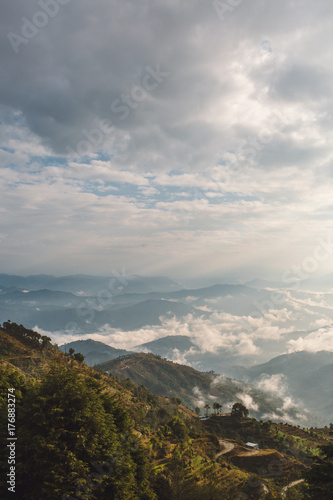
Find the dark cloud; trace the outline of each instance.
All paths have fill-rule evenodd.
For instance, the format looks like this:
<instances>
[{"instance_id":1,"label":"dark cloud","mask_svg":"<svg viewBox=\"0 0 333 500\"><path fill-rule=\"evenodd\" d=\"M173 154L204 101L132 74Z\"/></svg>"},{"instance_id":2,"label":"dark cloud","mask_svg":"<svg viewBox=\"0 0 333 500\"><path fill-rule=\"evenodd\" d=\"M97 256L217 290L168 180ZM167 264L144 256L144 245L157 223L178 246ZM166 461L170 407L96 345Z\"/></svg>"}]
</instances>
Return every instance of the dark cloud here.
<instances>
[{"instance_id":1,"label":"dark cloud","mask_svg":"<svg viewBox=\"0 0 333 500\"><path fill-rule=\"evenodd\" d=\"M1 20L0 108L1 118L0 138L6 149L1 150L2 233L10 235L1 243L2 261L13 270L18 263L33 271L41 265L61 268L66 261L68 270L88 266L91 271L105 269L112 255L120 267L135 261L142 272L184 272L189 277L195 268L210 274L222 266L245 269L262 262L282 270L297 260L300 247L309 255L316 237L330 230L328 222L331 211L332 112L331 84L332 4L326 0L281 1L245 0L221 15L216 2L172 0L121 1L111 0L3 0ZM313 213L325 215L309 228ZM296 249L289 246L294 237L298 243ZM297 224L303 220L306 230ZM80 250L80 260L74 256Z\"/></svg>"},{"instance_id":2,"label":"dark cloud","mask_svg":"<svg viewBox=\"0 0 333 500\"><path fill-rule=\"evenodd\" d=\"M233 110L241 98L249 98L240 106L256 110L259 86L256 80L265 74L265 64L257 64L256 60L262 52L282 53L297 59L298 41L286 51L285 41L293 42L293 30L297 28L301 37L309 36L325 5L322 1L314 9L313 2L288 2L270 3L262 1L242 2L225 15L225 21L221 21L212 3L200 1L188 2L172 1L161 3L156 1L134 2L71 0L59 5L56 0L42 2L6 1L1 20L3 25L1 75L3 84L0 99L3 104L21 112L30 130L57 153L68 153L68 145L76 150L78 143L84 139L83 130L91 131L102 118L112 120L116 128L111 141L125 141L130 153L139 163L150 162L154 156L161 159L170 148L174 166L192 161L194 165L214 161L218 151L240 139L233 132L233 123L247 120L243 113L236 117ZM278 64L267 83L281 99L322 98L323 89L329 89L330 73L303 67L302 62L286 69ZM111 104L142 84L148 66L155 69L158 64L169 75L145 99L133 103L133 109L115 112L111 110ZM34 28L22 18L36 24L44 22L40 12L48 19L44 27ZM11 34L23 35L31 36L25 43L17 41ZM258 123L251 126L256 129L265 118L258 116ZM47 16L48 9L55 9L56 14ZM203 144L201 153L193 152ZM102 144L108 150L108 140ZM262 47L274 47L268 51Z\"/></svg>"}]
</instances>

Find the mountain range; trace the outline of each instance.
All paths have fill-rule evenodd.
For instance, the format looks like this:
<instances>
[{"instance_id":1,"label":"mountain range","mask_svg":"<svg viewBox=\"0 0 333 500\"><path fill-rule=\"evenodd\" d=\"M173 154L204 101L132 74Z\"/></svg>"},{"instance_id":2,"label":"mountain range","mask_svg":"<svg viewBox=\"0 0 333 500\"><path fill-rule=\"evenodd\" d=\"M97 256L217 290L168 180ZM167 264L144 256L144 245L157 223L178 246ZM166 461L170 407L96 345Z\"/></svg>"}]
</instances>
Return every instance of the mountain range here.
<instances>
[{"instance_id":1,"label":"mountain range","mask_svg":"<svg viewBox=\"0 0 333 500\"><path fill-rule=\"evenodd\" d=\"M333 377L333 352L323 351L314 353L302 351L283 355L274 358L266 363L254 366L250 368L240 368L234 367L233 374L255 385L259 384L262 387L269 387L269 381L273 385L274 380L280 384L280 389L285 385L285 394L293 397L298 401L303 401L304 406L310 411L322 416L328 422L333 420L333 387L332 383Z\"/></svg>"},{"instance_id":2,"label":"mountain range","mask_svg":"<svg viewBox=\"0 0 333 500\"><path fill-rule=\"evenodd\" d=\"M113 348L100 342L90 340L76 341L60 346L62 352L68 352L71 347L85 355L87 364L95 365L98 369L109 372L122 378L129 378L137 384L143 384L154 392L160 394L183 397L186 404L194 408L198 401L209 403L217 397L228 406L231 400L247 401L253 410L252 414L257 418L271 418L275 420L283 419L308 425L319 425L331 423L333 406L333 388L331 383L333 372L333 352L324 351L316 353L300 352L279 356L266 363L250 367L234 366L219 373L212 371L204 373L179 363L171 362L165 354L172 352L172 349L191 348L189 337L168 337L136 347L134 353Z\"/></svg>"},{"instance_id":3,"label":"mountain range","mask_svg":"<svg viewBox=\"0 0 333 500\"><path fill-rule=\"evenodd\" d=\"M331 275L315 280L306 280L296 291L282 283L256 280L245 284L220 284L194 289L186 289L178 282L162 277L127 276L123 271L109 276L94 276L82 275L59 277L43 275L25 277L0 274L0 322L10 320L46 334L59 344L90 339L88 343L75 350L84 352L88 364L94 365L131 352L152 353L182 364L191 366L202 373L211 371L247 382L272 391L280 380L280 390L274 395L288 399L290 405L297 404L315 414L321 414L326 422L330 418L332 393L329 382L332 371L333 360L317 363L318 359L327 359L320 351L333 351L331 328L333 320L333 295L330 291ZM323 291L318 294L317 287L323 283ZM90 343L99 340L100 345Z\"/></svg>"},{"instance_id":4,"label":"mountain range","mask_svg":"<svg viewBox=\"0 0 333 500\"><path fill-rule=\"evenodd\" d=\"M293 498L302 498L308 487L303 480L312 481L307 472L314 460L314 473L318 473L316 458L321 446L331 446L332 437L328 428L302 429L285 422L257 421L252 414L274 409L274 400L245 384L210 373L200 373L190 367L171 362L151 354L129 354L110 361L96 369L88 367L74 352L62 352L46 337L15 323L5 322L0 329L0 381L5 388L14 386L20 442L15 461L17 468L17 493L22 500L80 496L104 499L114 497L159 500L184 498L191 500L210 498L252 498L258 500L270 498L286 498L286 491L293 487ZM5 490L8 452L2 447L0 451L1 487ZM188 404L197 404L206 417L200 419L184 402L195 396ZM75 343L83 350L106 348L93 342ZM1 436L8 435L7 419L0 419ZM0 412L7 410L7 397L0 397ZM141 383L155 386L155 395ZM251 417L247 416L245 405L250 409ZM220 406L213 406L214 402L222 404L222 415Z\"/></svg>"}]
</instances>

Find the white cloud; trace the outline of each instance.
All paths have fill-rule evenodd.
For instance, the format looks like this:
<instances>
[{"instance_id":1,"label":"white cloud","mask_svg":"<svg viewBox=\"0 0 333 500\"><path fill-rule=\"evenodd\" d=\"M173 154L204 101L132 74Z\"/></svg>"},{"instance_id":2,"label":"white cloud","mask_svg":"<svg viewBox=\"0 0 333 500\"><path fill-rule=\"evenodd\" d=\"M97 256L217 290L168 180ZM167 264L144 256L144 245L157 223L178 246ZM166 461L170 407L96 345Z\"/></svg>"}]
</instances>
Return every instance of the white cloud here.
<instances>
[{"instance_id":1,"label":"white cloud","mask_svg":"<svg viewBox=\"0 0 333 500\"><path fill-rule=\"evenodd\" d=\"M299 351L317 352L322 350L333 351L333 330L329 328L322 328L318 330L309 334L309 335L302 337L301 336L295 340L290 340L287 342L288 348L288 353Z\"/></svg>"},{"instance_id":2,"label":"white cloud","mask_svg":"<svg viewBox=\"0 0 333 500\"><path fill-rule=\"evenodd\" d=\"M261 348L257 345L258 341L275 341L280 340L295 328L281 326L286 319L290 318L287 311L283 310L274 311L257 318L249 316L238 316L223 312L212 312L208 317L202 316L194 317L191 313L181 318L171 317L160 317L161 325L147 325L137 330L125 331L110 326L106 324L97 331L86 335L86 338L92 338L118 348L130 349L136 346L168 336L184 336L189 337L194 345L189 351L180 353L175 351L172 359L187 364L191 364L191 358L195 353L210 354L217 354L220 350L232 356L239 356L246 357L259 356L262 352ZM51 335L59 342L59 338L67 338L67 333L55 332Z\"/></svg>"},{"instance_id":3,"label":"white cloud","mask_svg":"<svg viewBox=\"0 0 333 500\"><path fill-rule=\"evenodd\" d=\"M270 376L266 374L262 374L259 381L256 382L257 388L265 392L271 393L280 398L284 397L289 390L287 380L285 375L281 374L274 374Z\"/></svg>"},{"instance_id":4,"label":"white cloud","mask_svg":"<svg viewBox=\"0 0 333 500\"><path fill-rule=\"evenodd\" d=\"M205 405L207 401L207 399L205 395L203 393L198 387L194 387L193 392L193 393L195 397L196 398L194 402L195 406L199 407L200 408L204 408Z\"/></svg>"},{"instance_id":5,"label":"white cloud","mask_svg":"<svg viewBox=\"0 0 333 500\"><path fill-rule=\"evenodd\" d=\"M259 407L257 403L255 403L251 395L243 393L237 393L236 396L246 407L248 410L259 411Z\"/></svg>"},{"instance_id":6,"label":"white cloud","mask_svg":"<svg viewBox=\"0 0 333 500\"><path fill-rule=\"evenodd\" d=\"M185 352L185 353L180 352L179 349L175 348L171 350L171 353L170 360L176 363L184 365L193 366L189 362L187 358L187 356L193 353L194 349L190 349L190 350Z\"/></svg>"},{"instance_id":7,"label":"white cloud","mask_svg":"<svg viewBox=\"0 0 333 500\"><path fill-rule=\"evenodd\" d=\"M316 320L310 324L310 328L317 329L322 327L326 327L332 324L332 319L327 316L325 316Z\"/></svg>"},{"instance_id":8,"label":"white cloud","mask_svg":"<svg viewBox=\"0 0 333 500\"><path fill-rule=\"evenodd\" d=\"M133 0L124 5L114 0L81 0L79 11L71 1L59 9L59 13L15 54L7 35L10 31L20 33L23 16L32 19L39 5L21 0L4 5L0 22L3 28L0 74L4 83L0 92L1 138L6 147L0 149L1 232L10 236L0 246L2 269L11 272L106 272L112 260L114 267L136 267L132 271L144 274L167 274L177 278L223 274L253 274L260 262L262 274L273 268L279 273L312 254L316 238L330 233L333 153L332 104L331 31L332 7L326 0L270 3L263 10L261 1L242 2L222 24L212 3L196 0L188 4L177 0L162 3L150 0L143 7ZM166 73L155 89L128 105L124 102L145 80L148 68ZM68 156L68 146L78 151L78 144L93 136L92 153L86 157ZM112 121L115 128L99 141L96 131L104 119ZM332 269L332 261L320 263L321 270Z\"/></svg>"},{"instance_id":9,"label":"white cloud","mask_svg":"<svg viewBox=\"0 0 333 500\"><path fill-rule=\"evenodd\" d=\"M212 386L219 385L219 384L224 385L230 385L238 387L241 387L243 390L246 389L250 390L251 389L250 385L246 384L245 382L236 380L220 374L220 375L215 376L212 382Z\"/></svg>"}]
</instances>

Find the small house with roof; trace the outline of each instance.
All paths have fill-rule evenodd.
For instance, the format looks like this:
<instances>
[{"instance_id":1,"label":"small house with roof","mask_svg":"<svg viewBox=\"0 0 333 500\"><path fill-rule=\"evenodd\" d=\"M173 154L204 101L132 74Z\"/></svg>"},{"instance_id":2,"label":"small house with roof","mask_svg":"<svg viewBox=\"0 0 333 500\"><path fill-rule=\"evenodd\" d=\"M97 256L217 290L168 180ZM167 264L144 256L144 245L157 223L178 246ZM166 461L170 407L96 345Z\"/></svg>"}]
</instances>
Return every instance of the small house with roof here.
<instances>
[{"instance_id":1,"label":"small house with roof","mask_svg":"<svg viewBox=\"0 0 333 500\"><path fill-rule=\"evenodd\" d=\"M258 443L247 442L246 445L247 446L252 449L258 449L259 447Z\"/></svg>"}]
</instances>

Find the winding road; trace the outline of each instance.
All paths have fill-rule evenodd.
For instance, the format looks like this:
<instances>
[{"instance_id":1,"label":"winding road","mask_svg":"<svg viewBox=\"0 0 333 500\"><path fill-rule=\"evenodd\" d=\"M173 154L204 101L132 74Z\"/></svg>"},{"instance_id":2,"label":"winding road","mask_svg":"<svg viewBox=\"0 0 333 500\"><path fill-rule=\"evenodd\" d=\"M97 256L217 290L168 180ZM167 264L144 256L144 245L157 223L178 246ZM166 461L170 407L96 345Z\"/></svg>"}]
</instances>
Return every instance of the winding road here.
<instances>
[{"instance_id":1,"label":"winding road","mask_svg":"<svg viewBox=\"0 0 333 500\"><path fill-rule=\"evenodd\" d=\"M218 457L226 454L233 450L235 447L235 446L232 442L221 439L219 439L219 444L225 448L214 456L216 460Z\"/></svg>"},{"instance_id":2,"label":"winding road","mask_svg":"<svg viewBox=\"0 0 333 500\"><path fill-rule=\"evenodd\" d=\"M220 452L215 455L215 459L216 459L221 456L225 455L232 451L235 447L234 443L230 441L222 439L219 439L219 444L224 447L223 448ZM281 490L282 496L282 498L286 498L287 491L291 488L305 481L303 480L305 479L301 479L292 482L287 485ZM258 449L256 450L252 450L247 452L243 452L238 455L240 456L248 456L262 454L263 452L264 451Z\"/></svg>"},{"instance_id":3,"label":"winding road","mask_svg":"<svg viewBox=\"0 0 333 500\"><path fill-rule=\"evenodd\" d=\"M303 480L305 479L299 479L301 480L294 481L290 483L282 489L281 494L282 492L282 498L285 498L288 490L289 489L305 481Z\"/></svg>"}]
</instances>

